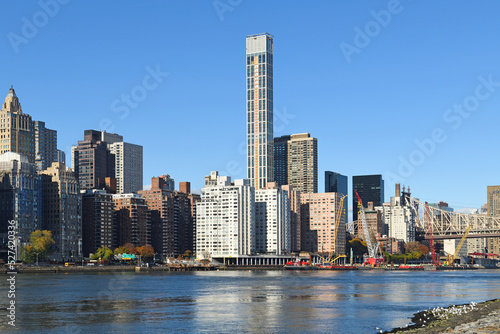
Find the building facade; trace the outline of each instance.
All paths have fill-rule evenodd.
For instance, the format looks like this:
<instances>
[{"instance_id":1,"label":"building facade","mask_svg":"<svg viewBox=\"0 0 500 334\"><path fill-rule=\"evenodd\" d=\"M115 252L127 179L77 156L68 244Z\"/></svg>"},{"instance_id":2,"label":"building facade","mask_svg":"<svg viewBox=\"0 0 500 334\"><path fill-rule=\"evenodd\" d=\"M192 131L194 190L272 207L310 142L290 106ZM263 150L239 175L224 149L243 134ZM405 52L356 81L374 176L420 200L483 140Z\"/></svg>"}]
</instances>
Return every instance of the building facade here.
<instances>
[{"instance_id":1,"label":"building facade","mask_svg":"<svg viewBox=\"0 0 500 334\"><path fill-rule=\"evenodd\" d=\"M101 180L107 177L115 177L114 172L114 156L112 156L107 147L107 143L101 140L102 135L100 131L90 130L84 130L84 140L78 142L78 145L72 147L72 167L78 178L80 189L85 190L98 188L100 179Z\"/></svg>"},{"instance_id":2,"label":"building facade","mask_svg":"<svg viewBox=\"0 0 500 334\"><path fill-rule=\"evenodd\" d=\"M57 152L57 158L56 162L61 162L66 164L66 155L64 151L58 149Z\"/></svg>"},{"instance_id":3,"label":"building facade","mask_svg":"<svg viewBox=\"0 0 500 334\"><path fill-rule=\"evenodd\" d=\"M289 199L290 203L290 228L291 250L293 252L301 252L301 229L302 231L301 222L301 208L300 191L295 191L292 186L288 185L284 185L280 187L287 195Z\"/></svg>"},{"instance_id":4,"label":"building facade","mask_svg":"<svg viewBox=\"0 0 500 334\"><path fill-rule=\"evenodd\" d=\"M34 121L35 137L35 161L39 170L44 170L51 166L52 162L61 162L58 160L57 137L57 131L46 128L45 122L39 121Z\"/></svg>"},{"instance_id":5,"label":"building facade","mask_svg":"<svg viewBox=\"0 0 500 334\"><path fill-rule=\"evenodd\" d=\"M122 246L128 243L132 243L136 247L147 245L151 245L151 228L149 220L149 212L145 200L141 195L135 194L113 194L114 210L114 218L117 230L118 230L118 245Z\"/></svg>"},{"instance_id":6,"label":"building facade","mask_svg":"<svg viewBox=\"0 0 500 334\"><path fill-rule=\"evenodd\" d=\"M179 192L187 194L190 203L191 213L190 219L192 220L189 232L191 239L190 245L188 249L194 253L196 246L196 203L201 200L201 195L197 194L191 193L191 186L190 182L179 182Z\"/></svg>"},{"instance_id":7,"label":"building facade","mask_svg":"<svg viewBox=\"0 0 500 334\"><path fill-rule=\"evenodd\" d=\"M250 185L258 189L266 187L267 182L274 182L273 135L273 36L267 33L252 35L247 36L246 41L246 79L247 105L246 109L247 127L247 177L250 181Z\"/></svg>"},{"instance_id":8,"label":"building facade","mask_svg":"<svg viewBox=\"0 0 500 334\"><path fill-rule=\"evenodd\" d=\"M325 171L325 192L335 192L341 194L347 195L348 193L348 183L347 176L343 175L342 174L330 171Z\"/></svg>"},{"instance_id":9,"label":"building facade","mask_svg":"<svg viewBox=\"0 0 500 334\"><path fill-rule=\"evenodd\" d=\"M30 115L23 113L19 100L14 90L11 86L0 111L0 154L8 152L13 152L18 153L27 157L29 163L35 163L35 134L34 123Z\"/></svg>"},{"instance_id":10,"label":"building facade","mask_svg":"<svg viewBox=\"0 0 500 334\"><path fill-rule=\"evenodd\" d=\"M217 185L202 188L201 199L196 206L196 252L198 259L222 258L227 257L236 257L240 255L255 255L255 190L247 180L235 180L234 185L231 185L231 178L218 176Z\"/></svg>"},{"instance_id":11,"label":"building facade","mask_svg":"<svg viewBox=\"0 0 500 334\"><path fill-rule=\"evenodd\" d=\"M373 203L369 202L366 210L365 211L365 215L367 222L367 226L370 231L371 235L372 235L376 238L381 238L385 234L384 228L383 215L381 211L375 209ZM358 223L358 233L357 237L363 239L364 233L362 225Z\"/></svg>"},{"instance_id":12,"label":"building facade","mask_svg":"<svg viewBox=\"0 0 500 334\"><path fill-rule=\"evenodd\" d=\"M262 254L283 255L291 253L291 237L290 214L290 202L287 192L282 190L276 183L268 182L267 189L263 189L255 190L255 238L256 252Z\"/></svg>"},{"instance_id":13,"label":"building facade","mask_svg":"<svg viewBox=\"0 0 500 334\"><path fill-rule=\"evenodd\" d=\"M218 171L211 171L209 175L205 176L204 183L204 187L213 186L217 185L217 180L219 176L218 173Z\"/></svg>"},{"instance_id":14,"label":"building facade","mask_svg":"<svg viewBox=\"0 0 500 334\"><path fill-rule=\"evenodd\" d=\"M290 135L283 136L274 138L274 150L273 148L274 156L274 178L276 183L280 186L288 184L288 142L290 139Z\"/></svg>"},{"instance_id":15,"label":"building facade","mask_svg":"<svg viewBox=\"0 0 500 334\"><path fill-rule=\"evenodd\" d=\"M340 193L338 194L348 195L348 180L347 176L335 172L329 171L325 171L325 193L331 192ZM347 210L348 208L348 197L345 197L343 204L343 209L344 221L347 225L348 219L348 214Z\"/></svg>"},{"instance_id":16,"label":"building facade","mask_svg":"<svg viewBox=\"0 0 500 334\"><path fill-rule=\"evenodd\" d=\"M487 215L491 216L500 217L500 186L487 186ZM491 238L487 238L486 247L489 253L500 254L500 238L496 237Z\"/></svg>"},{"instance_id":17,"label":"building facade","mask_svg":"<svg viewBox=\"0 0 500 334\"><path fill-rule=\"evenodd\" d=\"M63 163L54 162L50 167L41 172L42 177L43 219L43 229L52 231L52 235L55 242L54 249L54 253L50 256L58 260L74 260L81 257L82 235L82 212L80 191L78 181L76 176L71 169L66 167Z\"/></svg>"},{"instance_id":18,"label":"building facade","mask_svg":"<svg viewBox=\"0 0 500 334\"><path fill-rule=\"evenodd\" d=\"M179 192L186 193L186 194L190 194L191 192L190 182L179 182Z\"/></svg>"},{"instance_id":19,"label":"building facade","mask_svg":"<svg viewBox=\"0 0 500 334\"><path fill-rule=\"evenodd\" d=\"M117 186L117 194L126 193L136 193L143 189L143 146L122 142L116 142L111 144L108 144L110 152L115 157L114 168L114 177L116 178Z\"/></svg>"},{"instance_id":20,"label":"building facade","mask_svg":"<svg viewBox=\"0 0 500 334\"><path fill-rule=\"evenodd\" d=\"M123 142L123 137L120 135L103 131L89 130L84 130L84 141L79 141L77 146L72 146L72 164L73 170L77 173L81 190L101 188L107 177L116 178L116 193L135 193L142 189L143 171L143 150L142 146Z\"/></svg>"},{"instance_id":21,"label":"building facade","mask_svg":"<svg viewBox=\"0 0 500 334\"><path fill-rule=\"evenodd\" d=\"M317 138L311 137L309 133L304 133L302 134L292 134L288 143L288 184L301 193L318 193L318 157Z\"/></svg>"},{"instance_id":22,"label":"building facade","mask_svg":"<svg viewBox=\"0 0 500 334\"><path fill-rule=\"evenodd\" d=\"M175 182L173 178L168 174L166 174L160 176L156 178L156 177L152 178L152 187L168 191L175 191Z\"/></svg>"},{"instance_id":23,"label":"building facade","mask_svg":"<svg viewBox=\"0 0 500 334\"><path fill-rule=\"evenodd\" d=\"M82 247L84 256L88 257L90 253L95 253L97 249L104 247L112 249L118 247L118 231L113 217L114 209L113 195L108 193L104 190L91 189L82 191Z\"/></svg>"},{"instance_id":24,"label":"building facade","mask_svg":"<svg viewBox=\"0 0 500 334\"><path fill-rule=\"evenodd\" d=\"M375 207L381 206L384 201L384 180L382 179L382 175L363 175L359 176L353 176L352 181L353 192L352 190L353 198L352 204L353 210L353 221L358 220L358 200L355 192L356 190L361 199L365 208L366 208L368 202L373 202Z\"/></svg>"},{"instance_id":25,"label":"building facade","mask_svg":"<svg viewBox=\"0 0 500 334\"><path fill-rule=\"evenodd\" d=\"M326 253L333 252L338 255L345 254L346 248L346 229L343 214L339 207L341 195L336 193L301 193L300 197L301 203L302 243L302 251ZM340 218L338 229L335 237L335 226L337 217ZM336 217L339 213L342 216Z\"/></svg>"},{"instance_id":26,"label":"building facade","mask_svg":"<svg viewBox=\"0 0 500 334\"><path fill-rule=\"evenodd\" d=\"M138 191L143 196L150 211L151 233L151 243L154 249L165 257L176 257L185 253L187 250L194 251L193 244L193 227L194 223L192 205L194 200L190 194L173 190L170 190L169 178L161 177L154 177L152 180L152 188L149 190Z\"/></svg>"},{"instance_id":27,"label":"building facade","mask_svg":"<svg viewBox=\"0 0 500 334\"><path fill-rule=\"evenodd\" d=\"M403 192L401 193L399 184L396 184L395 196L391 197L390 206L383 206L385 223L388 224L388 237L403 241L406 243L415 241L415 228L416 214L413 208L409 204L409 199L411 195L409 187L407 193L403 186Z\"/></svg>"},{"instance_id":28,"label":"building facade","mask_svg":"<svg viewBox=\"0 0 500 334\"><path fill-rule=\"evenodd\" d=\"M5 250L5 254L7 254L9 222L15 220L17 246L25 245L30 239L30 235L33 231L41 229L42 202L42 188L41 179L37 172L36 164L28 162L28 158L17 153L9 152L0 155L0 249Z\"/></svg>"}]
</instances>

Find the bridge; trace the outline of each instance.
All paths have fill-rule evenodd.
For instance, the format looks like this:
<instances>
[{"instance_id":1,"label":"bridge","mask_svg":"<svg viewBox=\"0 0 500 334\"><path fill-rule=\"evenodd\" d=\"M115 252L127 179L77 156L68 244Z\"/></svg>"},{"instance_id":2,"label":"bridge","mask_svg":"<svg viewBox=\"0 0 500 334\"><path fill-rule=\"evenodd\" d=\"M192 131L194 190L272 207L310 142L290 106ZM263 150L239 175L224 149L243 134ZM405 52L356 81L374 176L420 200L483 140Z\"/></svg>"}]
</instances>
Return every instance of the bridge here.
<instances>
[{"instance_id":1,"label":"bridge","mask_svg":"<svg viewBox=\"0 0 500 334\"><path fill-rule=\"evenodd\" d=\"M485 214L469 214L454 212L450 212L437 208L429 207L429 216L431 220L432 234L434 240L451 239L458 239L462 238L467 228L472 226L467 238L477 238L500 237L500 217L492 217ZM425 204L414 198L407 199L407 202L413 209L416 214L415 225L417 239L429 239L429 224L425 212Z\"/></svg>"}]
</instances>

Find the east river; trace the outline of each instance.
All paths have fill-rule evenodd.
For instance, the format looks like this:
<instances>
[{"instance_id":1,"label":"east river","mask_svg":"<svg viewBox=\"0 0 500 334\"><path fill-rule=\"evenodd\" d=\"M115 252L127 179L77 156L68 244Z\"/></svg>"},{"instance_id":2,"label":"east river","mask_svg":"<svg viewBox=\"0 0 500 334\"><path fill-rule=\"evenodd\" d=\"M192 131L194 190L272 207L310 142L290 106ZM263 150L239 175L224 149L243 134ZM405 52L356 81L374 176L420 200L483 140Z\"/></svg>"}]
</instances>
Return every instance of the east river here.
<instances>
[{"instance_id":1,"label":"east river","mask_svg":"<svg viewBox=\"0 0 500 334\"><path fill-rule=\"evenodd\" d=\"M255 271L239 271L124 273L18 274L16 278L15 309L15 328L9 325L6 315L8 288L6 274L0 287L0 303L2 318L0 325L0 332L41 333L196 333L203 332L226 333L378 333L378 329L387 330L408 324L412 315L418 311L432 307L483 301L500 298L500 270L446 271L320 271L304 272Z\"/></svg>"}]
</instances>

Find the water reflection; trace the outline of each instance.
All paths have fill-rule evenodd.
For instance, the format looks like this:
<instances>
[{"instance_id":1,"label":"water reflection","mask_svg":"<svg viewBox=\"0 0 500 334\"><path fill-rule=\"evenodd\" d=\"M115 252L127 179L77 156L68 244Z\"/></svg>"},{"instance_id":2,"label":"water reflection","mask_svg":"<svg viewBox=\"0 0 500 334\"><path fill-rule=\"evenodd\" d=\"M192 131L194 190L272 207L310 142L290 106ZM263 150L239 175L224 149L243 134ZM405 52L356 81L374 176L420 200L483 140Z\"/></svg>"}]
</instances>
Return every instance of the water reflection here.
<instances>
[{"instance_id":1,"label":"water reflection","mask_svg":"<svg viewBox=\"0 0 500 334\"><path fill-rule=\"evenodd\" d=\"M314 332L373 333L376 326L386 329L405 325L414 312L431 307L480 301L500 297L500 288L497 283L500 276L500 270L465 272L292 272L280 271L172 273L138 274L131 273L126 275L109 274L33 275L27 274L19 275L17 302L18 323L22 332L83 333L87 332L132 333L142 332L155 333L184 331L189 332ZM7 305L5 298L0 298L0 307L4 309ZM0 331L6 331L6 323L0 323Z\"/></svg>"}]
</instances>

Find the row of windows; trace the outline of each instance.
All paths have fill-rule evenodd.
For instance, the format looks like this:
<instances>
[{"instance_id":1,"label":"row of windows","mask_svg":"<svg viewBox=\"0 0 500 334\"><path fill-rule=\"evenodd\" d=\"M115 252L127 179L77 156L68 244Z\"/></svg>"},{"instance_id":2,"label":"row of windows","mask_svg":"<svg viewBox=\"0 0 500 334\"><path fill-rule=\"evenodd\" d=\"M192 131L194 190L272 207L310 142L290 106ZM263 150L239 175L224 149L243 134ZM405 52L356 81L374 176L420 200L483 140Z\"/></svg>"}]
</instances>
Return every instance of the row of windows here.
<instances>
[{"instance_id":1,"label":"row of windows","mask_svg":"<svg viewBox=\"0 0 500 334\"><path fill-rule=\"evenodd\" d=\"M273 57L272 53L268 52L263 52L259 53L255 53L247 55L247 65L255 64L253 63L257 60L258 63L265 63L267 58L267 62L270 64L274 63L273 62Z\"/></svg>"},{"instance_id":2,"label":"row of windows","mask_svg":"<svg viewBox=\"0 0 500 334\"><path fill-rule=\"evenodd\" d=\"M247 78L254 77L254 78L258 76L260 77L265 76L272 77L273 73L273 68L271 65L267 64L261 64L257 65L251 65L247 66Z\"/></svg>"}]
</instances>

